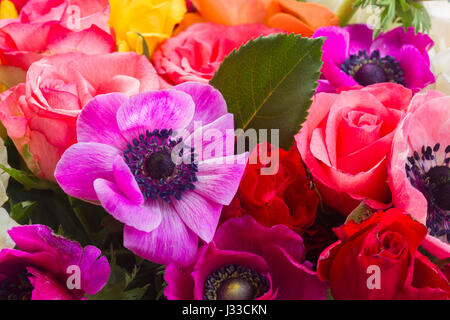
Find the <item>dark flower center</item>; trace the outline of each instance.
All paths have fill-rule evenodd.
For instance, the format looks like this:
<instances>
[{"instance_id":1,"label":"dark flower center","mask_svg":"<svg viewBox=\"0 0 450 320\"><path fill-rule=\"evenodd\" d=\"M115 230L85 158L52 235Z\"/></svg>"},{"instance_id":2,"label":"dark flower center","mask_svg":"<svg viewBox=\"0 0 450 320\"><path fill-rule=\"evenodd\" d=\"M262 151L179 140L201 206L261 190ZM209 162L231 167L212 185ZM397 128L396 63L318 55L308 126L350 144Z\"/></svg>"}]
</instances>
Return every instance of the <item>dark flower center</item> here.
<instances>
[{"instance_id":1,"label":"dark flower center","mask_svg":"<svg viewBox=\"0 0 450 320\"><path fill-rule=\"evenodd\" d=\"M205 283L204 290L204 300L253 300L265 294L269 289L270 285L268 279L263 275L251 269L238 265L227 265L209 275Z\"/></svg>"},{"instance_id":2,"label":"dark flower center","mask_svg":"<svg viewBox=\"0 0 450 320\"><path fill-rule=\"evenodd\" d=\"M450 210L450 168L446 166L437 166L439 167L434 167L429 170L426 176L432 189L434 190L435 201L437 206L443 210Z\"/></svg>"},{"instance_id":3,"label":"dark flower center","mask_svg":"<svg viewBox=\"0 0 450 320\"><path fill-rule=\"evenodd\" d=\"M399 63L392 57L388 55L381 57L378 50L372 52L370 57L364 49L356 55L351 55L341 66L341 70L353 77L356 82L363 86L366 86L378 83L387 82L392 82L404 85L403 71L402 70Z\"/></svg>"},{"instance_id":4,"label":"dark flower center","mask_svg":"<svg viewBox=\"0 0 450 320\"><path fill-rule=\"evenodd\" d=\"M4 280L0 283L0 300L30 300L31 298L33 287L28 278L29 274L25 271L9 277Z\"/></svg>"},{"instance_id":5,"label":"dark flower center","mask_svg":"<svg viewBox=\"0 0 450 320\"><path fill-rule=\"evenodd\" d=\"M438 157L438 153L440 149L440 145L438 142L433 148L430 146L423 146L420 154L416 150L411 157L408 157L408 162L405 167L407 175L412 185L424 195L428 203L427 222L427 226L431 235L440 238L446 242L450 242L450 152L450 146L446 146L444 157ZM443 160L438 160L440 158Z\"/></svg>"},{"instance_id":6,"label":"dark flower center","mask_svg":"<svg viewBox=\"0 0 450 320\"><path fill-rule=\"evenodd\" d=\"M197 180L198 165L195 159L194 149L183 145L181 138L176 139L172 139L172 130L162 129L151 132L147 131L145 135L142 134L137 138L133 140L133 144L128 144L127 148L123 153L124 159L134 176L146 200L150 198L156 200L158 197L169 203L173 197L179 201L183 192L195 189L194 184ZM183 161L179 164L175 164L172 160L172 153L175 152Z\"/></svg>"},{"instance_id":7,"label":"dark flower center","mask_svg":"<svg viewBox=\"0 0 450 320\"><path fill-rule=\"evenodd\" d=\"M165 151L162 151L151 154L149 158L145 162L145 168L149 176L153 179L158 179L165 178L169 177L173 173L175 166L171 158L171 155Z\"/></svg>"}]
</instances>

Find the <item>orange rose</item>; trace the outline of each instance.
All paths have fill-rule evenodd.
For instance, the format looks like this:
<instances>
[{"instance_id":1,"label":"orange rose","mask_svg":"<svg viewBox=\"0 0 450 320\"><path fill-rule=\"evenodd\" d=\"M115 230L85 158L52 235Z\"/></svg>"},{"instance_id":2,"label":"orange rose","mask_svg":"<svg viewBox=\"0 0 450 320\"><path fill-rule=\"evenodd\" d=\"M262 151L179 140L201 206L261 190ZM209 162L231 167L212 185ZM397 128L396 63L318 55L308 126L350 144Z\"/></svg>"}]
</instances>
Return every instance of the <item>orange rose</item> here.
<instances>
[{"instance_id":1,"label":"orange rose","mask_svg":"<svg viewBox=\"0 0 450 320\"><path fill-rule=\"evenodd\" d=\"M270 27L277 28L305 36L310 37L318 28L333 25L338 25L339 21L337 16L325 6L319 4L306 2L298 2L295 0L193 0L192 2L200 14L191 13L197 17L190 17L184 21L184 28L200 19L220 24L233 25L263 22Z\"/></svg>"},{"instance_id":2,"label":"orange rose","mask_svg":"<svg viewBox=\"0 0 450 320\"><path fill-rule=\"evenodd\" d=\"M297 34L301 34L302 36L311 37L316 30L321 27L333 25L339 25L339 20L337 16L325 6L316 3L302 2L298 2L295 0L277 0L270 3L266 17L265 22L269 27L282 29Z\"/></svg>"},{"instance_id":3,"label":"orange rose","mask_svg":"<svg viewBox=\"0 0 450 320\"><path fill-rule=\"evenodd\" d=\"M272 0L192 0L193 4L203 18L208 21L220 24L231 25L248 24L262 22L267 13L268 7Z\"/></svg>"}]
</instances>

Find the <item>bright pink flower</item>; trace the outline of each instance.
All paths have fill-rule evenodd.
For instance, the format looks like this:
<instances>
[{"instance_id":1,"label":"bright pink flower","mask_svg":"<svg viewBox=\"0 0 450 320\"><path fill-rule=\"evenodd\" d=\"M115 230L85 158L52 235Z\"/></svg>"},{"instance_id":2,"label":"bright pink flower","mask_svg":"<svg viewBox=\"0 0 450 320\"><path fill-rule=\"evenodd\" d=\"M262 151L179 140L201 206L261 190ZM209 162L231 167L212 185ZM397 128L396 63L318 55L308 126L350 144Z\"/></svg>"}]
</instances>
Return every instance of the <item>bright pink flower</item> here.
<instances>
[{"instance_id":1,"label":"bright pink flower","mask_svg":"<svg viewBox=\"0 0 450 320\"><path fill-rule=\"evenodd\" d=\"M66 28L57 22L53 21L51 22L24 23L16 22L12 22L0 28L0 56L2 65L9 65L21 68L27 70L32 63L44 57L57 54L72 52L79 52L87 54L99 54L115 52L115 42L111 35L94 25L87 29L76 32Z\"/></svg>"},{"instance_id":2,"label":"bright pink flower","mask_svg":"<svg viewBox=\"0 0 450 320\"><path fill-rule=\"evenodd\" d=\"M212 239L218 224L222 207L229 204L236 192L246 164L247 154L234 155L234 126L233 115L227 112L226 103L219 91L206 84L191 82L176 86L168 90L144 92L129 99L122 94L109 94L96 97L83 109L77 125L78 143L67 149L57 166L55 176L62 189L70 195L87 201L98 202L116 219L125 224L124 233L124 246L145 259L163 264L174 262L185 265L191 263L197 251L199 239L209 243ZM173 155L183 155L180 162L173 160ZM206 134L215 133L212 137L203 136L202 131Z\"/></svg>"},{"instance_id":3,"label":"bright pink flower","mask_svg":"<svg viewBox=\"0 0 450 320\"><path fill-rule=\"evenodd\" d=\"M427 34L416 34L413 27L409 27L406 32L403 27L398 27L388 32L380 34L374 41L373 36L373 30L364 24L354 24L343 28L334 26L320 28L314 33L313 38L322 37L326 38L323 48L323 59L322 75L318 92L335 92L343 87L350 87L358 84L364 86L377 83L390 82L401 84L415 92L419 91L435 81L435 77L430 69L430 61L428 53L434 43Z\"/></svg>"},{"instance_id":4,"label":"bright pink flower","mask_svg":"<svg viewBox=\"0 0 450 320\"><path fill-rule=\"evenodd\" d=\"M429 233L424 247L438 257L442 259L450 257L450 121L450 97L434 91L429 91L424 94L417 94L413 99L408 109L408 113L396 133L393 141L392 154L389 169L389 184L391 188L395 207L400 208L408 212L416 219L427 226Z\"/></svg>"},{"instance_id":5,"label":"bright pink flower","mask_svg":"<svg viewBox=\"0 0 450 320\"><path fill-rule=\"evenodd\" d=\"M77 242L70 241L60 236L54 235L49 227L41 225L13 227L9 232L18 249L4 249L0 251L0 300L21 300L25 299L40 300L71 300L84 299L85 294L93 295L100 291L104 286L109 278L110 268L108 261L104 256L100 257L101 251L93 246L87 246L83 249ZM75 279L68 279L72 276L80 276L79 282ZM69 288L68 283L74 286Z\"/></svg>"},{"instance_id":6,"label":"bright pink flower","mask_svg":"<svg viewBox=\"0 0 450 320\"><path fill-rule=\"evenodd\" d=\"M18 150L24 158L29 168L39 177L54 181L54 170L59 159L65 150L77 141L76 134L76 123L82 108L94 97L98 95L113 92L120 92L130 96L146 91L159 89L160 85L158 77L153 67L144 56L133 53L114 53L102 55L88 55L72 53L45 58L32 64L27 73L26 83L18 85L3 93L0 105L0 119L14 142Z\"/></svg>"},{"instance_id":7,"label":"bright pink flower","mask_svg":"<svg viewBox=\"0 0 450 320\"><path fill-rule=\"evenodd\" d=\"M276 299L283 300L324 299L327 285L319 280L316 273L311 270L311 264L305 261L303 243L301 237L284 225L278 225L268 228L258 224L250 215L225 221L218 229L213 241L202 248L193 264L183 268L173 264L169 265L166 269L165 279L168 284L164 294L171 300L272 300Z\"/></svg>"},{"instance_id":8,"label":"bright pink flower","mask_svg":"<svg viewBox=\"0 0 450 320\"><path fill-rule=\"evenodd\" d=\"M386 208L391 201L391 195L387 183L387 164L392 142L396 128L403 117L411 98L411 91L398 84L388 83L383 83L361 88L354 88L348 91L344 91L339 94L321 93L315 95L307 120L296 137L297 145L303 160L310 171L325 203L345 215L349 214L363 199L367 204L377 209Z\"/></svg>"},{"instance_id":9,"label":"bright pink flower","mask_svg":"<svg viewBox=\"0 0 450 320\"><path fill-rule=\"evenodd\" d=\"M238 48L250 40L262 36L281 32L280 30L268 28L261 24L254 24L234 26L228 26L211 23L198 23L193 25L186 30L162 43L152 57L152 60L158 73L167 81L172 84L179 84L188 81L196 81L208 83L220 66L225 57L229 55L233 50Z\"/></svg>"}]
</instances>

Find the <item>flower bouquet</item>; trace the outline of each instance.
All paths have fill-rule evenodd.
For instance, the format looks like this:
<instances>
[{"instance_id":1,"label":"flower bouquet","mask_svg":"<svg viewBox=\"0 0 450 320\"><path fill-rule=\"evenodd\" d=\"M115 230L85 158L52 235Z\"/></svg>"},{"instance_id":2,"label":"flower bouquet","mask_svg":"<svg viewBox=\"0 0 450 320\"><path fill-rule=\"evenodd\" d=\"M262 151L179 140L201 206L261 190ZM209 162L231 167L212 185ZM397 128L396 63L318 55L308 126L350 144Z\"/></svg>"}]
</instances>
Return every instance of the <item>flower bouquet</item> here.
<instances>
[{"instance_id":1,"label":"flower bouquet","mask_svg":"<svg viewBox=\"0 0 450 320\"><path fill-rule=\"evenodd\" d=\"M450 37L450 5L449 1L377 0L306 1L280 0L1 0L0 5L0 227L0 300L203 300L450 299Z\"/></svg>"}]
</instances>

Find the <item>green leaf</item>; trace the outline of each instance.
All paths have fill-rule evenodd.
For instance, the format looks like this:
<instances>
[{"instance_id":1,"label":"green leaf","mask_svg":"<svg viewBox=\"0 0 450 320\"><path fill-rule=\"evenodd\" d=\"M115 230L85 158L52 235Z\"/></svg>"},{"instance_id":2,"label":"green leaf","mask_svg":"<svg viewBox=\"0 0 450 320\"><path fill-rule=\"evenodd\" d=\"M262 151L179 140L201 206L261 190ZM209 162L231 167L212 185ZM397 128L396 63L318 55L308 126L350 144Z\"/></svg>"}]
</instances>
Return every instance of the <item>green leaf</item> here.
<instances>
[{"instance_id":1,"label":"green leaf","mask_svg":"<svg viewBox=\"0 0 450 320\"><path fill-rule=\"evenodd\" d=\"M137 275L140 270L139 266L135 265L131 273L128 272L122 267L117 264L115 254L113 248L110 248L111 256L110 263L111 273L107 283L101 291L95 295L87 297L92 300L140 300L147 291L150 284L148 283L140 287L127 288L135 280Z\"/></svg>"},{"instance_id":2,"label":"green leaf","mask_svg":"<svg viewBox=\"0 0 450 320\"><path fill-rule=\"evenodd\" d=\"M137 32L138 36L142 39L143 43L143 54L149 61L150 59L150 55L149 50L145 37L141 34Z\"/></svg>"},{"instance_id":3,"label":"green leaf","mask_svg":"<svg viewBox=\"0 0 450 320\"><path fill-rule=\"evenodd\" d=\"M223 62L210 83L222 93L228 105L228 111L234 114L236 129L268 129L280 129L280 147L287 150L292 146L294 134L297 134L311 104L311 99L316 89L322 63L321 58L322 54L321 49L324 40L321 38L311 39L291 34L279 34L260 38L250 41L238 50L231 53Z\"/></svg>"},{"instance_id":4,"label":"green leaf","mask_svg":"<svg viewBox=\"0 0 450 320\"><path fill-rule=\"evenodd\" d=\"M362 201L358 207L353 210L347 218L345 222L346 223L351 220L352 220L359 224L360 223L370 217L374 212L370 207L366 205L364 201Z\"/></svg>"},{"instance_id":5,"label":"green leaf","mask_svg":"<svg viewBox=\"0 0 450 320\"><path fill-rule=\"evenodd\" d=\"M39 179L34 175L24 171L12 168L6 167L0 164L0 168L7 173L14 179L20 183L24 186L29 189L34 189L43 190L52 189L56 187L55 185L47 181Z\"/></svg>"},{"instance_id":6,"label":"green leaf","mask_svg":"<svg viewBox=\"0 0 450 320\"><path fill-rule=\"evenodd\" d=\"M15 204L26 201L27 203L34 202L32 214L27 217L24 216L24 223L41 224L49 226L53 231L64 230L64 235L71 239L79 242L84 246L92 243L84 230L71 207L66 194L52 190L35 190L37 189L26 190L21 184L14 180L10 180L7 190L7 194L10 202L5 204L5 209L11 213L11 204Z\"/></svg>"},{"instance_id":7,"label":"green leaf","mask_svg":"<svg viewBox=\"0 0 450 320\"><path fill-rule=\"evenodd\" d=\"M37 202L26 201L20 202L14 205L11 200L10 202L10 214L11 218L15 220L17 223L22 224L26 224L30 216L30 215L35 208L37 204Z\"/></svg>"}]
</instances>

